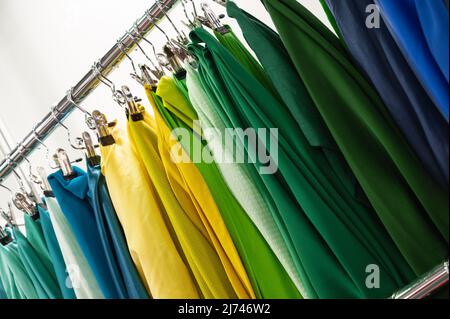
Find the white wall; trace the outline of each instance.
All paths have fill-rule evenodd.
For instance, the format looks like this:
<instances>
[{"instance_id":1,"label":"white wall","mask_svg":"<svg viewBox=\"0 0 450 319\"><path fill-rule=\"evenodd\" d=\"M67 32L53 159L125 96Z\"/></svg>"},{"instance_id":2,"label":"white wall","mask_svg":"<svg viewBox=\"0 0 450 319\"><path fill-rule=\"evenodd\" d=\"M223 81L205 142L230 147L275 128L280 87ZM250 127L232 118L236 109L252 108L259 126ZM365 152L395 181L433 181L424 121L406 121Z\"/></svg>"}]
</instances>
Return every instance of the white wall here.
<instances>
[{"instance_id":1,"label":"white wall","mask_svg":"<svg viewBox=\"0 0 450 319\"><path fill-rule=\"evenodd\" d=\"M8 130L15 144L33 127L34 123L45 115L53 104L60 100L68 89L82 77L97 59L101 57L133 23L139 17L153 4L152 0L135 0L129 1L115 0L0 0L0 116ZM109 89L101 85L82 105L90 110L98 109L106 113L109 119L124 117L123 111L112 101ZM121 66L109 78L119 86L125 84L130 86L134 94L143 96L142 88L129 77L131 66L125 59ZM273 28L270 18L259 0L234 0L238 5ZM81 155L69 147L64 130L59 129L46 142L53 152L58 146L68 150L72 159ZM71 129L73 136L79 136L86 128L83 115L79 111L75 111L65 123ZM325 22L326 18L318 0L298 0ZM46 166L44 150L39 150L30 156L33 165ZM155 29L148 38L158 47L162 47L165 38ZM185 18L179 5L171 15L175 22ZM9 194L0 189L0 207L5 207ZM135 52L131 55L135 61L145 63L145 60L140 52ZM216 12L224 12L223 8L209 0L207 0ZM9 178L4 184L17 190L17 183ZM166 21L162 26L170 35L175 33ZM228 19L224 22L232 25L239 35L239 30L234 21ZM201 0L194 0L200 4Z\"/></svg>"}]
</instances>

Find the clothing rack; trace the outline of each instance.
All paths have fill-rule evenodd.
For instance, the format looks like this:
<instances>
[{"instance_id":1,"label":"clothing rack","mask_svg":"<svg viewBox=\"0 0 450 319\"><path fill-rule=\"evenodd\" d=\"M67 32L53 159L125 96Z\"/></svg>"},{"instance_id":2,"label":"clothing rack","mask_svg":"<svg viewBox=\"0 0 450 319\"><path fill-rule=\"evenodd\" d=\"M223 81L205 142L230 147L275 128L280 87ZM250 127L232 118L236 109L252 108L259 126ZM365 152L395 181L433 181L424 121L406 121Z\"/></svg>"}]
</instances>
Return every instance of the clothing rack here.
<instances>
[{"instance_id":1,"label":"clothing rack","mask_svg":"<svg viewBox=\"0 0 450 319\"><path fill-rule=\"evenodd\" d=\"M39 141L47 138L59 124L59 121L63 121L76 106L65 96L55 107L54 112L49 112L42 120L37 123L32 131L27 134L23 140L19 142L15 148L11 150L0 163L0 181L6 177L39 145ZM117 42L123 45L115 44L99 61L97 71L91 70L83 77L73 89L72 94L72 98L75 103L80 103L101 83L98 77L98 72L106 76L120 63L125 56L124 52L128 52L135 47L135 41L141 41L140 37L133 38L127 33ZM391 299L422 299L436 292L449 282L449 263L448 261L434 269L410 285L402 289L391 296ZM136 22L136 27L140 34L145 35L153 28L153 24L164 18L164 11L170 10L178 0L161 0L155 4ZM227 1L219 0L212 0L218 3L224 5ZM149 20L150 15L153 19Z\"/></svg>"},{"instance_id":2,"label":"clothing rack","mask_svg":"<svg viewBox=\"0 0 450 319\"><path fill-rule=\"evenodd\" d=\"M31 152L39 146L39 141L47 138L59 124L59 121L63 121L75 107L66 95L54 108L54 112L50 112L34 126L33 130L28 133L5 157L0 163L0 181L6 177L19 165L24 161L24 157L28 156ZM128 52L135 47L135 41L141 41L141 36L132 37L129 33L125 33L119 40L99 61L97 70L91 70L72 88L72 98L75 103L80 103L101 83L98 77L98 72L106 76L122 61L125 56L124 52ZM170 10L178 0L158 0L136 23L136 28L129 29L132 35L134 30L139 30L139 34L146 35L153 27L154 23L158 23L165 16L165 12Z\"/></svg>"}]
</instances>

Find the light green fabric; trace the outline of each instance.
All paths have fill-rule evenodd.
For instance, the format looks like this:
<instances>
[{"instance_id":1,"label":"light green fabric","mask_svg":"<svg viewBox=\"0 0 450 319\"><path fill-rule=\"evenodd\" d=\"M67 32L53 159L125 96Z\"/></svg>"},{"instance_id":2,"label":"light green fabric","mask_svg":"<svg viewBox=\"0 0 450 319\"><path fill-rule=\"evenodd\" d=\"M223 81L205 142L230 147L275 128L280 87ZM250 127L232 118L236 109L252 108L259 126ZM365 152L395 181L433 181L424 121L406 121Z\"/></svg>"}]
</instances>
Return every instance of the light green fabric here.
<instances>
[{"instance_id":1,"label":"light green fabric","mask_svg":"<svg viewBox=\"0 0 450 319\"><path fill-rule=\"evenodd\" d=\"M71 284L75 292L77 299L105 299L100 289L93 273L68 223L55 198L47 197L46 202L56 237L57 237L65 263L68 268L67 271L71 281L69 284Z\"/></svg>"},{"instance_id":2,"label":"light green fabric","mask_svg":"<svg viewBox=\"0 0 450 319\"><path fill-rule=\"evenodd\" d=\"M198 74L190 66L186 66L189 97L199 117L203 129L207 129L212 133L205 136L208 146L211 150L220 171L231 192L251 219L271 248L303 296L308 297L305 291L295 268L294 263L282 236L272 216L264 198L270 194L261 194L246 167L249 164L225 163L221 160L225 156L232 157L232 150L225 148L222 139L222 135L225 131L225 125L215 111L213 103L202 87Z\"/></svg>"}]
</instances>

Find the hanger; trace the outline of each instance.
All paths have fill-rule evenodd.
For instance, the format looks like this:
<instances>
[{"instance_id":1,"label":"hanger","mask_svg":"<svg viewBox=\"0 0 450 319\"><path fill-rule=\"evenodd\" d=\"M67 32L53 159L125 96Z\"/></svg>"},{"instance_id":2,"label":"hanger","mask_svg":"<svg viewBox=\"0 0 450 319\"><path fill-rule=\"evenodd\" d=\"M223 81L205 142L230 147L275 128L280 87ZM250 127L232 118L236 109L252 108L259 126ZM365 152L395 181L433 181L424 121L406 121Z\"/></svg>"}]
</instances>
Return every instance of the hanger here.
<instances>
[{"instance_id":1,"label":"hanger","mask_svg":"<svg viewBox=\"0 0 450 319\"><path fill-rule=\"evenodd\" d=\"M72 142L71 137L71 133L69 128L64 124L62 122L57 116L56 113L56 105L53 105L51 109L51 113L54 118L57 122L67 133L67 139L71 147L76 150L81 150L83 149L82 144L83 142L81 138L77 137L75 140L76 142L74 143Z\"/></svg>"},{"instance_id":2,"label":"hanger","mask_svg":"<svg viewBox=\"0 0 450 319\"><path fill-rule=\"evenodd\" d=\"M64 149L60 148L58 148L56 152L53 156L55 163L57 163L59 169L61 169L63 176L65 180L71 180L75 178L76 174L73 169L72 164L73 163L77 163L82 161L82 159L77 159L72 162L71 162L69 157L67 153Z\"/></svg>"},{"instance_id":3,"label":"hanger","mask_svg":"<svg viewBox=\"0 0 450 319\"><path fill-rule=\"evenodd\" d=\"M167 57L168 61L176 76L178 77L177 75L185 74L186 71L181 63L179 58L175 52L174 48L171 47L165 44L164 48L164 52L166 57Z\"/></svg>"},{"instance_id":4,"label":"hanger","mask_svg":"<svg viewBox=\"0 0 450 319\"><path fill-rule=\"evenodd\" d=\"M16 207L16 208L29 215L33 220L37 220L39 217L39 212L37 204L32 201L29 197L22 193L16 193L14 197L13 202Z\"/></svg>"},{"instance_id":5,"label":"hanger","mask_svg":"<svg viewBox=\"0 0 450 319\"><path fill-rule=\"evenodd\" d=\"M101 160L100 156L98 156L95 149L99 145L94 145L91 136L88 132L83 132L82 134L82 138L84 142L86 155L87 160L90 166L93 167L99 165L100 165Z\"/></svg>"},{"instance_id":6,"label":"hanger","mask_svg":"<svg viewBox=\"0 0 450 319\"><path fill-rule=\"evenodd\" d=\"M98 79L101 82L111 89L112 93L113 100L117 103L122 107L126 104L125 98L124 97L122 93L118 90L116 90L115 84L105 76L101 73L100 68L101 64L99 60L93 64L92 69L95 75Z\"/></svg>"},{"instance_id":7,"label":"hanger","mask_svg":"<svg viewBox=\"0 0 450 319\"><path fill-rule=\"evenodd\" d=\"M127 118L128 116L135 122L140 121L144 119L143 114L137 99L135 98L131 92L131 91L128 86L122 86L122 91L124 94L126 98L128 107L127 108Z\"/></svg>"},{"instance_id":8,"label":"hanger","mask_svg":"<svg viewBox=\"0 0 450 319\"><path fill-rule=\"evenodd\" d=\"M207 26L211 27L212 25L212 29L218 32L223 35L227 34L230 30L221 24L220 19L214 12L207 3L203 3L202 2L201 7L204 13L206 19L209 23Z\"/></svg>"},{"instance_id":9,"label":"hanger","mask_svg":"<svg viewBox=\"0 0 450 319\"><path fill-rule=\"evenodd\" d=\"M226 7L228 1L226 0L213 0L213 2L215 2L225 7Z\"/></svg>"},{"instance_id":10,"label":"hanger","mask_svg":"<svg viewBox=\"0 0 450 319\"><path fill-rule=\"evenodd\" d=\"M95 122L97 131L97 135L100 142L102 146L109 146L115 144L115 140L113 136L112 136L110 132L110 128L115 126L116 124L115 122L109 123L105 115L96 109L92 114L93 119Z\"/></svg>"},{"instance_id":11,"label":"hanger","mask_svg":"<svg viewBox=\"0 0 450 319\"><path fill-rule=\"evenodd\" d=\"M165 10L166 6L161 3L161 0L156 0L156 3L160 8L163 14L167 19L174 29L177 34L177 40L182 43L187 44L189 43L189 40L184 32L180 32L170 17ZM152 23L153 23L154 19L151 19ZM156 26L157 26L155 22L154 24ZM171 42L170 40L169 38L169 42Z\"/></svg>"},{"instance_id":12,"label":"hanger","mask_svg":"<svg viewBox=\"0 0 450 319\"><path fill-rule=\"evenodd\" d=\"M187 22L183 21L181 21L185 26L191 30L195 29L197 27L201 26L201 23L199 26L198 20L195 18L197 17L195 3L191 1L191 2L193 5L194 9L193 20L189 17L187 9L187 5L188 1L186 0L181 0L181 3L183 8L184 14L187 20Z\"/></svg>"},{"instance_id":13,"label":"hanger","mask_svg":"<svg viewBox=\"0 0 450 319\"><path fill-rule=\"evenodd\" d=\"M0 244L4 246L5 246L12 242L13 240L13 239L0 225Z\"/></svg>"},{"instance_id":14,"label":"hanger","mask_svg":"<svg viewBox=\"0 0 450 319\"><path fill-rule=\"evenodd\" d=\"M14 197L14 193L12 190L1 183L0 182L0 187L5 190L7 190L10 194L11 201L8 201L8 210L6 213L1 207L0 210L0 215L7 223L10 227L18 226L17 225L11 203Z\"/></svg>"},{"instance_id":15,"label":"hanger","mask_svg":"<svg viewBox=\"0 0 450 319\"><path fill-rule=\"evenodd\" d=\"M50 168L54 169L58 169L58 167L54 161L50 159L50 150L48 146L42 141L36 131L36 127L35 125L32 129L32 131L34 135L37 142L46 150L46 154L45 156L48 164Z\"/></svg>"},{"instance_id":16,"label":"hanger","mask_svg":"<svg viewBox=\"0 0 450 319\"><path fill-rule=\"evenodd\" d=\"M37 183L40 187L43 192L45 197L54 197L54 194L49 183L47 177L49 176L48 175L44 167L37 167L37 169L36 169L39 176L39 180Z\"/></svg>"}]
</instances>

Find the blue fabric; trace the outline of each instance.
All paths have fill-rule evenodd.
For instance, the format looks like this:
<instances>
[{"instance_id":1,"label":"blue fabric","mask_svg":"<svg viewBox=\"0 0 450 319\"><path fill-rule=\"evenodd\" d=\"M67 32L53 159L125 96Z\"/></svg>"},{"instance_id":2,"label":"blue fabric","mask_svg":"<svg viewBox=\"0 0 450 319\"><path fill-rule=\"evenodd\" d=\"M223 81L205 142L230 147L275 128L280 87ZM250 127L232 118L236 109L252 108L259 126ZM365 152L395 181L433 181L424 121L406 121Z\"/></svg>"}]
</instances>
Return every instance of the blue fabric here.
<instances>
[{"instance_id":1,"label":"blue fabric","mask_svg":"<svg viewBox=\"0 0 450 319\"><path fill-rule=\"evenodd\" d=\"M38 208L39 210L41 223L47 247L52 260L55 271L57 278L58 283L62 293L64 299L76 299L76 297L73 288L69 287L67 283L68 277L66 266L61 250L52 225L49 213L43 208L39 206Z\"/></svg>"},{"instance_id":2,"label":"blue fabric","mask_svg":"<svg viewBox=\"0 0 450 319\"><path fill-rule=\"evenodd\" d=\"M101 174L101 170L99 166L92 167L88 165L88 184L89 186L88 195L91 201L95 215L98 232L100 236L102 245L107 257L111 270L114 270L114 283L120 293L121 298L130 299L148 299L149 297L132 260L129 251L124 234L111 200L104 176Z\"/></svg>"},{"instance_id":3,"label":"blue fabric","mask_svg":"<svg viewBox=\"0 0 450 319\"><path fill-rule=\"evenodd\" d=\"M436 104L448 122L449 116L448 70L449 24L449 13L443 1L416 0L376 0L376 4L380 7L381 13L393 36L402 50L409 63Z\"/></svg>"},{"instance_id":4,"label":"blue fabric","mask_svg":"<svg viewBox=\"0 0 450 319\"><path fill-rule=\"evenodd\" d=\"M50 175L48 180L64 215L69 223L78 242L83 252L106 299L118 299L122 297L121 291L117 289L115 277L116 275L111 266L103 248L101 236L99 235L96 223L95 214L87 195L88 191L88 178L86 172L77 167L73 167L75 175L74 179L65 180L63 173L59 171Z\"/></svg>"},{"instance_id":5,"label":"blue fabric","mask_svg":"<svg viewBox=\"0 0 450 319\"><path fill-rule=\"evenodd\" d=\"M376 88L393 118L412 148L435 179L448 190L449 172L449 125L432 101L404 57L400 49L382 20L380 28L368 29L364 23L366 15L365 8L369 5L374 4L374 0L326 0L327 4L335 19L350 52Z\"/></svg>"}]
</instances>

